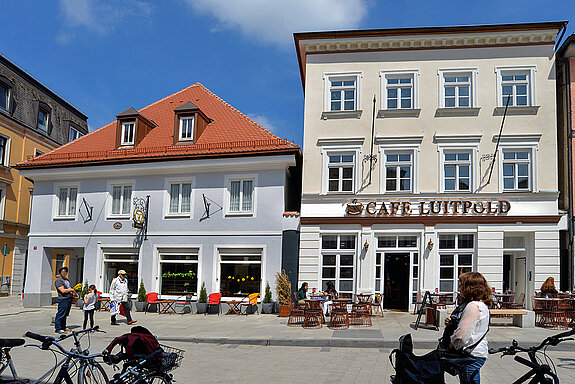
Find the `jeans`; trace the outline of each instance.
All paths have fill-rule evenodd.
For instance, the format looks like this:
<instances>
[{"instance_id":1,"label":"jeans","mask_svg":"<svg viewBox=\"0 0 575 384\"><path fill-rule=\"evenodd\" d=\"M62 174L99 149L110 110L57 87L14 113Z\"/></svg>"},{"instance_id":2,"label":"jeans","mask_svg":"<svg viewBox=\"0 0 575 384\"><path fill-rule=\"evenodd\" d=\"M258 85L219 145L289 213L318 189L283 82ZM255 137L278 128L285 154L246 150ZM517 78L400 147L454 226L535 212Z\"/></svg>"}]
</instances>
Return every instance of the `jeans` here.
<instances>
[{"instance_id":1,"label":"jeans","mask_svg":"<svg viewBox=\"0 0 575 384\"><path fill-rule=\"evenodd\" d=\"M484 364L486 360L485 358L470 356L470 359L473 359L475 361L473 363L462 365L460 373L460 384L480 384L480 369Z\"/></svg>"},{"instance_id":2,"label":"jeans","mask_svg":"<svg viewBox=\"0 0 575 384\"><path fill-rule=\"evenodd\" d=\"M72 303L72 298L70 297L68 298L58 299L58 306L57 313L55 319L55 331L59 331L67 329L66 322L66 317L69 315Z\"/></svg>"},{"instance_id":3,"label":"jeans","mask_svg":"<svg viewBox=\"0 0 575 384\"><path fill-rule=\"evenodd\" d=\"M90 327L93 328L94 326L94 314L95 310L93 309L91 310L84 310L84 316L83 329L84 329L88 328L87 327L88 318L90 321Z\"/></svg>"}]
</instances>

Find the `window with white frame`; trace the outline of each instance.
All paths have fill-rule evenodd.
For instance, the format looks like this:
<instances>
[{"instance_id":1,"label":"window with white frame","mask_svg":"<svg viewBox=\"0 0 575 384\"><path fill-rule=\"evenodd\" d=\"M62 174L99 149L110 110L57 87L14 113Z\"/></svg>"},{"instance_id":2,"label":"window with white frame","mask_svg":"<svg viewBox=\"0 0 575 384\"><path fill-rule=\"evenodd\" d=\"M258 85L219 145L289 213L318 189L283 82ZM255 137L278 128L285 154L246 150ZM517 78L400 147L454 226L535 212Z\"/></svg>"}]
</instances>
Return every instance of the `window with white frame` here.
<instances>
[{"instance_id":1,"label":"window with white frame","mask_svg":"<svg viewBox=\"0 0 575 384\"><path fill-rule=\"evenodd\" d=\"M134 144L135 134L135 122L133 121L131 122L126 122L122 123L122 128L121 145L132 145Z\"/></svg>"},{"instance_id":2,"label":"window with white frame","mask_svg":"<svg viewBox=\"0 0 575 384\"><path fill-rule=\"evenodd\" d=\"M444 191L471 191L472 185L471 183L472 179L472 170L471 151L459 150L447 150L442 153L444 157L443 162Z\"/></svg>"},{"instance_id":3,"label":"window with white frame","mask_svg":"<svg viewBox=\"0 0 575 384\"><path fill-rule=\"evenodd\" d=\"M355 153L328 153L328 159L327 169L328 177L328 192L353 192L354 188Z\"/></svg>"},{"instance_id":4,"label":"window with white frame","mask_svg":"<svg viewBox=\"0 0 575 384\"><path fill-rule=\"evenodd\" d=\"M354 111L358 109L358 76L329 76L327 80L329 85L329 99L328 110L333 112L340 111Z\"/></svg>"},{"instance_id":5,"label":"window with white frame","mask_svg":"<svg viewBox=\"0 0 575 384\"><path fill-rule=\"evenodd\" d=\"M412 184L413 156L413 152L409 152L385 151L385 188L386 192L403 191L412 191Z\"/></svg>"},{"instance_id":6,"label":"window with white frame","mask_svg":"<svg viewBox=\"0 0 575 384\"><path fill-rule=\"evenodd\" d=\"M189 116L187 117L180 117L179 140L193 140L193 136L194 118L193 116Z\"/></svg>"},{"instance_id":7,"label":"window with white frame","mask_svg":"<svg viewBox=\"0 0 575 384\"><path fill-rule=\"evenodd\" d=\"M386 109L414 109L414 74L385 74L386 90Z\"/></svg>"},{"instance_id":8,"label":"window with white frame","mask_svg":"<svg viewBox=\"0 0 575 384\"><path fill-rule=\"evenodd\" d=\"M254 212L254 178L249 178L247 179L230 179L228 186L229 197L228 212L231 213L242 213L249 214Z\"/></svg>"},{"instance_id":9,"label":"window with white frame","mask_svg":"<svg viewBox=\"0 0 575 384\"><path fill-rule=\"evenodd\" d=\"M461 274L473 271L473 258L475 245L474 240L474 234L439 234L439 254L440 258L439 277L439 291L449 293L458 291L458 279Z\"/></svg>"},{"instance_id":10,"label":"window with white frame","mask_svg":"<svg viewBox=\"0 0 575 384\"><path fill-rule=\"evenodd\" d=\"M50 112L41 108L40 107L38 111L37 122L37 128L47 133L48 129L50 115Z\"/></svg>"},{"instance_id":11,"label":"window with white frame","mask_svg":"<svg viewBox=\"0 0 575 384\"><path fill-rule=\"evenodd\" d=\"M224 296L229 297L240 296L244 297L248 294L261 292L262 286L262 249L218 249L220 260L220 293Z\"/></svg>"},{"instance_id":12,"label":"window with white frame","mask_svg":"<svg viewBox=\"0 0 575 384\"><path fill-rule=\"evenodd\" d=\"M82 136L82 133L78 130L72 127L70 127L69 130L69 141L72 141Z\"/></svg>"},{"instance_id":13,"label":"window with white frame","mask_svg":"<svg viewBox=\"0 0 575 384\"><path fill-rule=\"evenodd\" d=\"M196 294L198 290L198 249L192 249L179 251L166 249L167 250L159 250L160 266L160 295L170 295L179 296Z\"/></svg>"},{"instance_id":14,"label":"window with white frame","mask_svg":"<svg viewBox=\"0 0 575 384\"><path fill-rule=\"evenodd\" d=\"M501 106L507 105L507 101L509 97L509 106L530 106L534 105L533 84L533 70L521 70L510 69L508 70L499 70L499 83L501 99L499 101Z\"/></svg>"},{"instance_id":15,"label":"window with white frame","mask_svg":"<svg viewBox=\"0 0 575 384\"><path fill-rule=\"evenodd\" d=\"M169 199L170 197L169 204L168 214L174 215L181 214L190 214L191 210L191 197L192 185L190 181L185 182L170 182Z\"/></svg>"},{"instance_id":16,"label":"window with white frame","mask_svg":"<svg viewBox=\"0 0 575 384\"><path fill-rule=\"evenodd\" d=\"M525 190L531 190L531 151L527 149L502 149L502 167L503 189L504 191Z\"/></svg>"},{"instance_id":17,"label":"window with white frame","mask_svg":"<svg viewBox=\"0 0 575 384\"><path fill-rule=\"evenodd\" d=\"M132 188L132 184L127 184L125 185L112 185L112 199L111 214L115 216L129 216L131 212Z\"/></svg>"},{"instance_id":18,"label":"window with white frame","mask_svg":"<svg viewBox=\"0 0 575 384\"><path fill-rule=\"evenodd\" d=\"M322 235L321 239L322 253L321 289L325 291L327 287L327 282L332 281L335 285L337 291L353 293L354 287L354 264L356 248L356 235Z\"/></svg>"},{"instance_id":19,"label":"window with white frame","mask_svg":"<svg viewBox=\"0 0 575 384\"><path fill-rule=\"evenodd\" d=\"M472 107L472 77L471 73L458 72L454 73L445 72L442 74L443 86L443 103L445 108L467 108Z\"/></svg>"},{"instance_id":20,"label":"window with white frame","mask_svg":"<svg viewBox=\"0 0 575 384\"><path fill-rule=\"evenodd\" d=\"M0 135L0 165L3 166L7 167L9 164L9 138L4 136Z\"/></svg>"},{"instance_id":21,"label":"window with white frame","mask_svg":"<svg viewBox=\"0 0 575 384\"><path fill-rule=\"evenodd\" d=\"M77 187L73 186L68 186L64 187L58 187L58 206L57 217L75 217L76 213L77 201Z\"/></svg>"}]
</instances>

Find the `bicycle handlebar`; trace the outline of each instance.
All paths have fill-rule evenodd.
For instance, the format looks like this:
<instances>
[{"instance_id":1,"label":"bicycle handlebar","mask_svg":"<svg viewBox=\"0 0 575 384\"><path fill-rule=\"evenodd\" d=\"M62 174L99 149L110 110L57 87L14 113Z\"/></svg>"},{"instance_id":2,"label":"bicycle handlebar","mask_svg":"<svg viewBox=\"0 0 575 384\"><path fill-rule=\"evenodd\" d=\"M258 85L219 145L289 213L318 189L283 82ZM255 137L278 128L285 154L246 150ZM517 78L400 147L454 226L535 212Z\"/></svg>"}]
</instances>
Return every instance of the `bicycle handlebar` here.
<instances>
[{"instance_id":1,"label":"bicycle handlebar","mask_svg":"<svg viewBox=\"0 0 575 384\"><path fill-rule=\"evenodd\" d=\"M519 352L534 352L538 351L544 347L548 345L555 346L564 341L573 340L573 339L568 337L574 335L575 335L575 328L571 329L571 330L557 334L557 335L550 336L543 340L539 345L526 348L519 346L516 340L513 340L511 347L504 347L496 349L490 348L489 350L489 354L493 354L503 352L503 355L513 355Z\"/></svg>"},{"instance_id":2,"label":"bicycle handlebar","mask_svg":"<svg viewBox=\"0 0 575 384\"><path fill-rule=\"evenodd\" d=\"M45 336L41 335L31 332L26 332L25 336L38 341L42 343L41 349L48 350L50 346L54 345L59 349L61 353L68 356L81 358L84 359L90 359L102 356L102 353L89 355L84 355L68 351L62 347L59 343L60 339L57 340L50 336Z\"/></svg>"}]
</instances>

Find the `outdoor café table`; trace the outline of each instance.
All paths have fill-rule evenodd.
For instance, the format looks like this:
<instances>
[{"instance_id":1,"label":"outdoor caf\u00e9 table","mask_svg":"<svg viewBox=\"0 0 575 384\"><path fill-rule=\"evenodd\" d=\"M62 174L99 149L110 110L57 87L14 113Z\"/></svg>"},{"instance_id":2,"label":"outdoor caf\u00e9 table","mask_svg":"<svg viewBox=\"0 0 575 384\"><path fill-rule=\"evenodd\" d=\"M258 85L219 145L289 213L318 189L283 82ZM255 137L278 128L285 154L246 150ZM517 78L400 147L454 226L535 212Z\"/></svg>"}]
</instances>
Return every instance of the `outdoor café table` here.
<instances>
[{"instance_id":1,"label":"outdoor caf\u00e9 table","mask_svg":"<svg viewBox=\"0 0 575 384\"><path fill-rule=\"evenodd\" d=\"M109 311L109 309L110 299L107 297L100 297L99 299L98 297L98 302L100 302L100 307L98 311Z\"/></svg>"},{"instance_id":2,"label":"outdoor caf\u00e9 table","mask_svg":"<svg viewBox=\"0 0 575 384\"><path fill-rule=\"evenodd\" d=\"M160 314L165 313L163 314L167 313L171 314L172 313L176 313L176 311L174 307L174 305L176 302L176 300L168 300L164 299L166 300L158 300L158 304L160 305L160 309L159 312Z\"/></svg>"},{"instance_id":3,"label":"outdoor caf\u00e9 table","mask_svg":"<svg viewBox=\"0 0 575 384\"><path fill-rule=\"evenodd\" d=\"M239 315L241 314L240 303L241 305L242 301L228 301L226 302L229 306L229 310L226 313L226 315L231 314Z\"/></svg>"},{"instance_id":4,"label":"outdoor caf\u00e9 table","mask_svg":"<svg viewBox=\"0 0 575 384\"><path fill-rule=\"evenodd\" d=\"M542 311L542 315L538 323L539 326L544 327L556 329L563 329L567 328L567 320L565 310L560 308L560 303L565 301L566 299L557 298L533 297L534 303L538 303L538 305Z\"/></svg>"}]
</instances>

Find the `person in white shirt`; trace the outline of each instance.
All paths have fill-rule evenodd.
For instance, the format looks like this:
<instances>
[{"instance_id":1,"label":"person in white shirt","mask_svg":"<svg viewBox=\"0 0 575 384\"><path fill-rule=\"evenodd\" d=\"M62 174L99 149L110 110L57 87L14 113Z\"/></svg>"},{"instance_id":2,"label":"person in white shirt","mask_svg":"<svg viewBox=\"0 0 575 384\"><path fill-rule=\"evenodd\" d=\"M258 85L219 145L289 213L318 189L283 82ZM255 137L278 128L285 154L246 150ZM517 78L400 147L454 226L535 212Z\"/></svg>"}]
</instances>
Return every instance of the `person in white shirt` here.
<instances>
[{"instance_id":1,"label":"person in white shirt","mask_svg":"<svg viewBox=\"0 0 575 384\"><path fill-rule=\"evenodd\" d=\"M126 277L126 272L123 270L118 270L118 277L113 279L109 289L110 301L111 325L119 325L116 321L116 316L120 311L120 305L122 306L127 320L127 324L132 324L137 322L131 318L129 302L130 298L128 286L128 281Z\"/></svg>"},{"instance_id":2,"label":"person in white shirt","mask_svg":"<svg viewBox=\"0 0 575 384\"><path fill-rule=\"evenodd\" d=\"M492 292L485 278L479 272L468 272L460 275L459 280L460 298L465 307L456 328L451 337L451 347L456 350L468 353L473 361L472 363L463 365L460 372L460 383L467 383L480 384L480 369L484 364L488 356L488 343L485 336L488 331L490 318L489 307L492 303L491 296ZM455 320L449 316L445 321L445 326L452 326Z\"/></svg>"}]
</instances>

